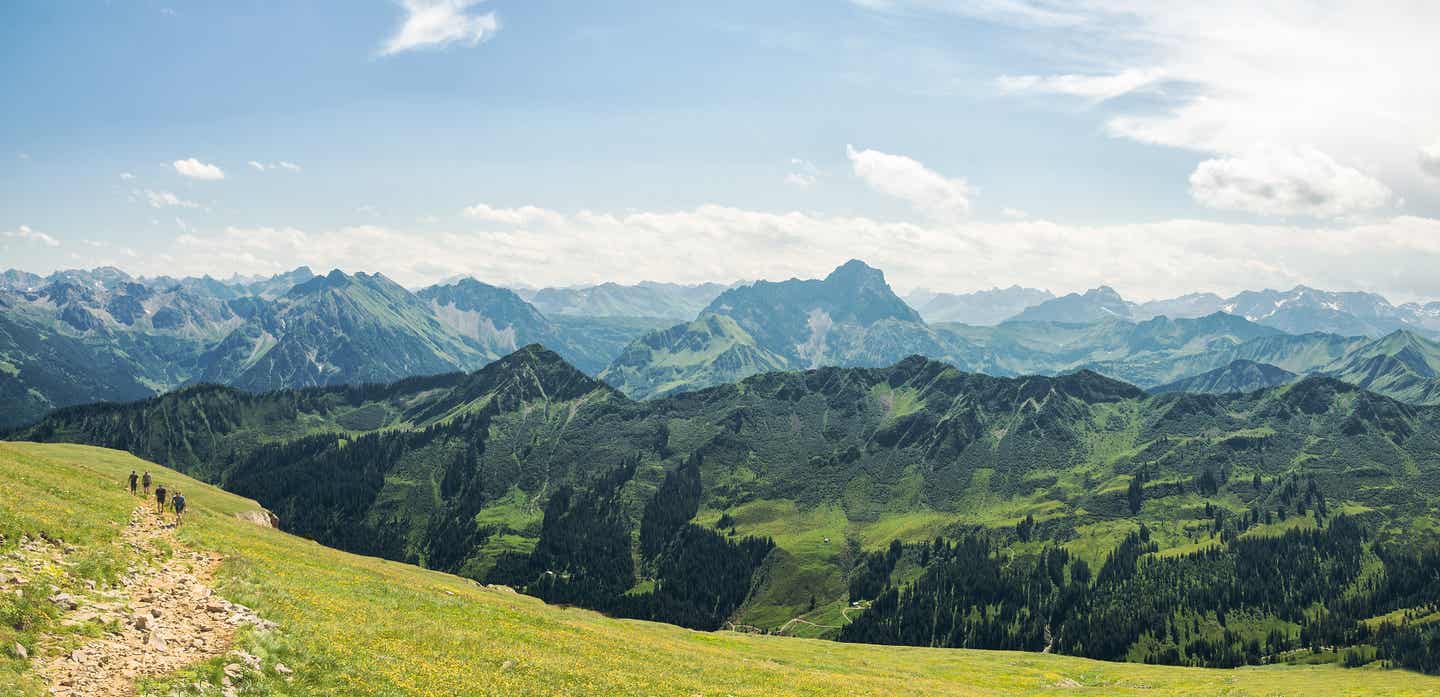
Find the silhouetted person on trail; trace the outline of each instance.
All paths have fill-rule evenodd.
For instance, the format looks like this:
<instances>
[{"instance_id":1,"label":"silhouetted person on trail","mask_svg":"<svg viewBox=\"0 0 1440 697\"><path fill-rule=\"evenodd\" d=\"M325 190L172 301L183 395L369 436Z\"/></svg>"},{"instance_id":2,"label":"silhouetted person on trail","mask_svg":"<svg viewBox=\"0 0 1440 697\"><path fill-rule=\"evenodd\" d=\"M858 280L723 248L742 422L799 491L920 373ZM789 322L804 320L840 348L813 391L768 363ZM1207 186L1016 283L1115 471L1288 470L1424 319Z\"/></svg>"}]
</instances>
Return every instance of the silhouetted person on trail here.
<instances>
[{"instance_id":1,"label":"silhouetted person on trail","mask_svg":"<svg viewBox=\"0 0 1440 697\"><path fill-rule=\"evenodd\" d=\"M136 472L132 470L128 478L129 489L133 497L137 492L137 483L139 478Z\"/></svg>"},{"instance_id":2,"label":"silhouetted person on trail","mask_svg":"<svg viewBox=\"0 0 1440 697\"><path fill-rule=\"evenodd\" d=\"M158 484L155 490L155 494L157 502L157 512L163 516L167 497L167 491L163 484Z\"/></svg>"},{"instance_id":3,"label":"silhouetted person on trail","mask_svg":"<svg viewBox=\"0 0 1440 697\"><path fill-rule=\"evenodd\" d=\"M146 470L142 478L142 482L145 496L149 497L152 480L150 473Z\"/></svg>"},{"instance_id":4,"label":"silhouetted person on trail","mask_svg":"<svg viewBox=\"0 0 1440 697\"><path fill-rule=\"evenodd\" d=\"M184 495L177 489L172 498L172 504L175 515L176 523L176 527L180 524L182 515L185 509L186 503Z\"/></svg>"}]
</instances>

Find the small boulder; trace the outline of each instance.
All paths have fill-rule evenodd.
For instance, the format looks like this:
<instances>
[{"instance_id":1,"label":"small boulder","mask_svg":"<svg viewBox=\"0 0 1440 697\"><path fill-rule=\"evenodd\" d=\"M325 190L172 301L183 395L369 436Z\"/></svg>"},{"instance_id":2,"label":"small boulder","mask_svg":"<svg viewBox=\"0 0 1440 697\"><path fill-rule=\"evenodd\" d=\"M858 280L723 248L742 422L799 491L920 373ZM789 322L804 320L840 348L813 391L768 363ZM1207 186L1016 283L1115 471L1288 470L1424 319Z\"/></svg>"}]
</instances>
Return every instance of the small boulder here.
<instances>
[{"instance_id":1,"label":"small boulder","mask_svg":"<svg viewBox=\"0 0 1440 697\"><path fill-rule=\"evenodd\" d=\"M28 660L28 651L24 645L18 642L16 642L12 648L12 652L17 659L24 660Z\"/></svg>"},{"instance_id":2,"label":"small boulder","mask_svg":"<svg viewBox=\"0 0 1440 697\"><path fill-rule=\"evenodd\" d=\"M294 671L283 663L277 662L274 666L274 671L278 674L287 676L292 675Z\"/></svg>"}]
</instances>

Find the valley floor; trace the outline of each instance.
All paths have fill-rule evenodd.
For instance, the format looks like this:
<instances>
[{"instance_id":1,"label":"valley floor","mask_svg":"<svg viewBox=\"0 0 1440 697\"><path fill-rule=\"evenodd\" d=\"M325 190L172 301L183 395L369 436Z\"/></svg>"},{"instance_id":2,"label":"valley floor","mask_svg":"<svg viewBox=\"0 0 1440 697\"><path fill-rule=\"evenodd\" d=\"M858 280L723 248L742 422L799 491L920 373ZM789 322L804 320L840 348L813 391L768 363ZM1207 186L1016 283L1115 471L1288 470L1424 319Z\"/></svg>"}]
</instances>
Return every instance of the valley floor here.
<instances>
[{"instance_id":1,"label":"valley floor","mask_svg":"<svg viewBox=\"0 0 1440 697\"><path fill-rule=\"evenodd\" d=\"M668 625L611 619L589 611L550 606L510 591L403 564L338 552L240 518L257 505L117 451L78 446L0 442L0 554L13 552L21 538L58 540L70 563L26 580L22 594L0 593L0 695L45 693L36 669L103 637L108 629L91 623L66 625L45 583L76 583L75 593L114 590L134 561L115 540L123 540L136 502L121 485L130 469L150 469L162 482L185 491L192 513L175 535L176 554L159 560L185 559L183 549L222 559L211 582L221 597L250 608L279 627L244 625L235 632L235 644L258 664L231 673L238 694L457 695L594 694L621 695L1306 695L1430 695L1440 693L1440 678L1370 668L1349 670L1332 665L1208 670L1112 663L1042 654L856 645L803 639L689 631ZM166 677L140 679L141 694L219 694L234 655L214 656Z\"/></svg>"}]
</instances>

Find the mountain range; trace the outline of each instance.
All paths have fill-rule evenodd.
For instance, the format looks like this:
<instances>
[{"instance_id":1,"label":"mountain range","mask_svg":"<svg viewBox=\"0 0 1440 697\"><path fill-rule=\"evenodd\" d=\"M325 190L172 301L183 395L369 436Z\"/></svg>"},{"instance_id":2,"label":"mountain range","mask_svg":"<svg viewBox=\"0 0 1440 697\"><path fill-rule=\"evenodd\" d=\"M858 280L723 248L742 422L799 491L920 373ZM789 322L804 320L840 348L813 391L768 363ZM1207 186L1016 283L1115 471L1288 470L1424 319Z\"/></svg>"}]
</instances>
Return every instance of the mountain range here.
<instances>
[{"instance_id":1,"label":"mountain range","mask_svg":"<svg viewBox=\"0 0 1440 697\"><path fill-rule=\"evenodd\" d=\"M331 272L319 277L304 267L268 279L134 278L115 268L61 272L45 278L21 272L6 273L0 296L0 392L12 406L0 413L0 426L30 422L52 408L89 402L138 399L194 382L222 383L252 390L386 381L480 367L529 343L544 342L590 372L599 372L634 337L664 323L656 320L596 317L554 323L509 290L467 280L411 292L380 274Z\"/></svg>"},{"instance_id":2,"label":"mountain range","mask_svg":"<svg viewBox=\"0 0 1440 697\"><path fill-rule=\"evenodd\" d=\"M640 336L599 376L632 397L649 398L729 382L762 372L833 365L866 367L887 365L911 353L928 356L966 370L1000 376L1064 373L1085 368L1147 388L1185 384L1211 392L1231 383L1225 380L1178 381L1220 369L1238 360L1265 365L1267 375L1320 373L1361 384L1380 392L1418 403L1436 403L1440 383L1429 369L1440 356L1435 343L1406 329L1378 339L1317 332L1295 334L1219 310L1197 317L1155 316L1139 321L1129 318L1144 314L1108 287L1056 298L1025 309L1015 319L989 326L944 322L930 324L893 293L880 271L853 260L823 279L762 282L725 291L693 321ZM1359 351L1367 358L1397 354L1409 346L1408 354L1363 371L1352 365L1351 351Z\"/></svg>"},{"instance_id":3,"label":"mountain range","mask_svg":"<svg viewBox=\"0 0 1440 697\"><path fill-rule=\"evenodd\" d=\"M545 346L634 398L650 398L722 384L765 372L825 366L880 367L917 353L969 371L1005 376L1090 370L1144 387L1211 392L1265 386L1287 373L1328 375L1416 404L1440 403L1436 343L1425 334L1436 304L1392 306L1377 295L1308 290L1245 292L1228 299L1204 293L1148 303L1130 303L1109 287L1058 297L1018 286L970 295L912 293L918 311L893 292L881 271L852 260L822 279L697 286L652 283L515 291L467 278L410 292L380 274L331 272L318 277L306 266L269 278L134 278L114 267L65 271L45 277L14 270L0 274L0 392L12 406L0 414L0 425L25 424L53 408L95 401L137 399L201 381L253 390L373 382L477 368L532 342ZM1215 376L1237 360L1262 365ZM697 306L693 319L676 324L672 318ZM929 321L924 313L970 321ZM996 318L1034 300L1002 322ZM1355 332L1307 331L1314 326Z\"/></svg>"},{"instance_id":4,"label":"mountain range","mask_svg":"<svg viewBox=\"0 0 1440 697\"><path fill-rule=\"evenodd\" d=\"M727 290L708 305L694 321L644 335L633 342L599 377L634 397L651 397L728 382L771 370L818 367L823 365L874 366L889 364L911 353L949 359L947 342L889 288L881 272L853 259L822 279L760 282Z\"/></svg>"},{"instance_id":5,"label":"mountain range","mask_svg":"<svg viewBox=\"0 0 1440 697\"><path fill-rule=\"evenodd\" d=\"M1082 293L1074 293L1036 303L1009 317L1007 321L1040 321L1087 323L1113 318L1141 321L1161 316L1177 319L1195 317L1221 312L1234 315L1293 334L1324 333L1377 337L1396 331L1409 331L1427 335L1440 335L1440 302L1393 305L1380 295L1361 292L1331 292L1300 286L1287 291L1267 290L1242 292L1226 299L1213 293L1197 293L1174 298L1138 303L1126 300L1110 287L1102 286Z\"/></svg>"}]
</instances>

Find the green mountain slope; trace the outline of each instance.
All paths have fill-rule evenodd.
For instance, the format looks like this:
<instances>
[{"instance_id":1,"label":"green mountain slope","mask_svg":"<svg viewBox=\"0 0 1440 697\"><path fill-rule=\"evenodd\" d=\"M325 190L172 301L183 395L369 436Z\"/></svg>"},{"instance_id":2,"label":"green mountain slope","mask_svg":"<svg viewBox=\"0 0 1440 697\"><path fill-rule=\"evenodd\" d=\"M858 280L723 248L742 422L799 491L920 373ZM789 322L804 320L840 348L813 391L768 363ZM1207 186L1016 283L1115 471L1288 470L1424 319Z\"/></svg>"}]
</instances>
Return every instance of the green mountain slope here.
<instances>
[{"instance_id":1,"label":"green mountain slope","mask_svg":"<svg viewBox=\"0 0 1440 697\"><path fill-rule=\"evenodd\" d=\"M1323 372L1339 379L1416 404L1440 404L1440 343L1420 336L1412 332L1401 330L1360 346L1324 368Z\"/></svg>"},{"instance_id":2,"label":"green mountain slope","mask_svg":"<svg viewBox=\"0 0 1440 697\"><path fill-rule=\"evenodd\" d=\"M1300 376L1275 366L1238 359L1224 367L1153 388L1149 391L1158 394L1172 392L1219 394L1254 391L1286 384L1295 380Z\"/></svg>"},{"instance_id":3,"label":"green mountain slope","mask_svg":"<svg viewBox=\"0 0 1440 697\"><path fill-rule=\"evenodd\" d=\"M55 567L20 596L0 595L0 644L28 646L29 660L0 657L0 685L17 695L42 695L35 663L50 657L39 638L78 636L42 600L50 581L83 598L88 578L107 590L103 561L124 552L112 545L135 503L120 484L130 470L150 470L166 483L182 486L190 502L186 524L175 533L181 546L225 557L214 583L221 597L248 605L279 625L277 631L242 633L238 647L263 659L266 671L247 673L239 685L242 694L345 694L359 697L400 695L709 694L713 691L749 697L780 695L1058 695L1081 691L1128 696L1269 694L1419 696L1437 692L1437 679L1402 671L1346 670L1334 665L1278 666L1222 670L1123 664L1061 656L1006 652L870 646L724 632L700 633L656 623L614 620L589 611L548 606L532 598L407 565L343 553L236 517L258 505L122 452L79 446L0 442L0 488L13 495L0 499L0 552L15 552L20 538L62 540L73 548L66 561L92 560L83 567ZM226 659L145 683L148 693L221 692ZM294 675L275 673L276 663L285 663ZM23 629L12 625L14 617L26 618Z\"/></svg>"},{"instance_id":4,"label":"green mountain slope","mask_svg":"<svg viewBox=\"0 0 1440 697\"><path fill-rule=\"evenodd\" d=\"M13 437L117 446L223 484L280 512L287 529L345 548L516 585L553 600L709 628L731 623L828 635L855 618L848 601L880 599L855 579L874 575L876 588L899 587L932 571L918 543L983 534L1008 558L1025 559L1055 547L1097 569L1142 529L1158 558L1291 529L1325 529L1344 511L1367 530L1362 556L1383 571L1434 526L1430 501L1440 488L1440 409L1412 407L1325 377L1244 395L1150 395L1089 371L1055 377L998 378L974 374L916 356L887 367L765 373L734 384L635 403L537 347L529 347L481 371L363 388L329 388L250 395L223 388L194 389L134 404L66 409ZM1199 637L1220 641L1226 607L1196 600L1180 618L1194 627L1167 637L1133 637L1113 646L1062 644L1067 651L1114 659L1223 662L1191 644ZM1290 647L1321 621L1274 605L1243 605L1255 623L1228 626L1226 647L1266 641L1270 628L1281 628ZM1343 582L1313 596L1342 627L1430 600L1402 600L1392 586L1366 585L1366 603L1340 605ZM1034 648L1042 626L1022 623L976 645ZM893 540L900 545L894 564L865 572Z\"/></svg>"}]
</instances>

